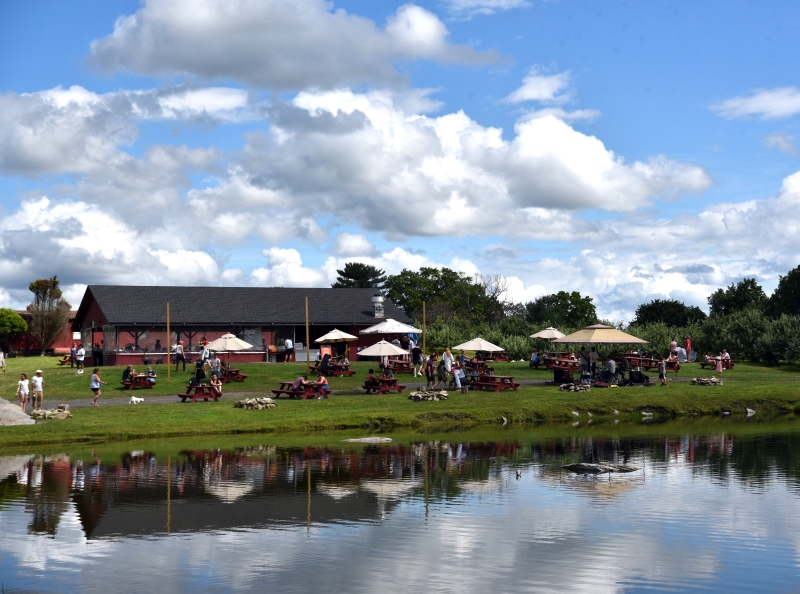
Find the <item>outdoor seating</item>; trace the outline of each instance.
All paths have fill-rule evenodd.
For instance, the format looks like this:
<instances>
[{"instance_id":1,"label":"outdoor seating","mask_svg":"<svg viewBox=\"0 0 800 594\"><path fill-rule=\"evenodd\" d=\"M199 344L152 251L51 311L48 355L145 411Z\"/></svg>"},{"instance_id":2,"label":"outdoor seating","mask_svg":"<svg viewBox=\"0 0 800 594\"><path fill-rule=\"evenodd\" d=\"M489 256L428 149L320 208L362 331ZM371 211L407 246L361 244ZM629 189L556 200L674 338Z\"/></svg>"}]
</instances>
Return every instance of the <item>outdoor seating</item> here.
<instances>
[{"instance_id":1,"label":"outdoor seating","mask_svg":"<svg viewBox=\"0 0 800 594\"><path fill-rule=\"evenodd\" d=\"M58 364L64 366L65 366L71 362L71 356L66 354L63 358L58 360Z\"/></svg>"},{"instance_id":2,"label":"outdoor seating","mask_svg":"<svg viewBox=\"0 0 800 594\"><path fill-rule=\"evenodd\" d=\"M224 384L233 381L240 382L244 382L248 375L243 373L241 373L240 369L228 367L227 368L223 367L223 375L219 380Z\"/></svg>"},{"instance_id":3,"label":"outdoor seating","mask_svg":"<svg viewBox=\"0 0 800 594\"><path fill-rule=\"evenodd\" d=\"M203 384L199 385L191 385L187 386L187 392L184 394L176 394L180 398L182 403L188 400L195 402L198 400L203 400L207 402L210 397L215 401L218 401L221 395L218 390L208 385Z\"/></svg>"},{"instance_id":4,"label":"outdoor seating","mask_svg":"<svg viewBox=\"0 0 800 594\"><path fill-rule=\"evenodd\" d=\"M412 362L408 360L400 359L389 359L388 363L390 368L393 372L398 373L413 373L413 369Z\"/></svg>"},{"instance_id":5,"label":"outdoor seating","mask_svg":"<svg viewBox=\"0 0 800 594\"><path fill-rule=\"evenodd\" d=\"M318 365L311 366L311 370L321 373L324 375L334 377L342 377L346 376L349 377L355 375L356 371L350 369L349 365L337 363L331 363L329 368L323 369Z\"/></svg>"},{"instance_id":6,"label":"outdoor seating","mask_svg":"<svg viewBox=\"0 0 800 594\"><path fill-rule=\"evenodd\" d=\"M394 391L401 393L406 387L405 385L401 385L396 378L377 378L375 379L381 383L378 385L364 385L361 387L369 393L373 391L377 391L377 393L382 394L388 393Z\"/></svg>"},{"instance_id":7,"label":"outdoor seating","mask_svg":"<svg viewBox=\"0 0 800 594\"><path fill-rule=\"evenodd\" d=\"M132 374L128 380L122 380L121 383L125 386L127 390L132 390L136 388L143 388L152 389L155 385L155 381L148 381L152 378L146 374Z\"/></svg>"},{"instance_id":8,"label":"outdoor seating","mask_svg":"<svg viewBox=\"0 0 800 594\"><path fill-rule=\"evenodd\" d=\"M280 382L281 385L279 389L272 389L273 395L274 393L277 400L281 395L285 395L291 398L299 398L303 400L316 399L321 396L326 399L333 392L329 389L322 389L319 385L308 384L297 390L292 390L293 381Z\"/></svg>"},{"instance_id":9,"label":"outdoor seating","mask_svg":"<svg viewBox=\"0 0 800 594\"><path fill-rule=\"evenodd\" d=\"M704 369L708 367L715 369L717 364L717 360L714 360L710 362L703 361L699 361L700 366ZM733 368L735 364L729 359L723 359L722 362L723 369L729 370Z\"/></svg>"},{"instance_id":10,"label":"outdoor seating","mask_svg":"<svg viewBox=\"0 0 800 594\"><path fill-rule=\"evenodd\" d=\"M498 392L503 389L513 389L515 392L521 384L513 381L515 377L490 374L479 375L478 380L470 382L469 386L478 389L484 389Z\"/></svg>"}]
</instances>

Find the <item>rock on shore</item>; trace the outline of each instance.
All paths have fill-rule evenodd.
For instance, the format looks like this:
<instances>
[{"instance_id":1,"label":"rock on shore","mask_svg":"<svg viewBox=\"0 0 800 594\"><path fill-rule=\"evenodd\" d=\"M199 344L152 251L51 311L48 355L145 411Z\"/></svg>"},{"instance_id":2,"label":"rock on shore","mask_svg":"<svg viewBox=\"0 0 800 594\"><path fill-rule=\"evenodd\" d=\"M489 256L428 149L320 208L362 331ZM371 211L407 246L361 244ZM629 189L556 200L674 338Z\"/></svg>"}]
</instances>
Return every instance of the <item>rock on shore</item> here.
<instances>
[{"instance_id":1,"label":"rock on shore","mask_svg":"<svg viewBox=\"0 0 800 594\"><path fill-rule=\"evenodd\" d=\"M0 397L0 426L7 426L30 425L35 424L35 422L28 414L21 410L20 406L18 404L14 404Z\"/></svg>"}]
</instances>

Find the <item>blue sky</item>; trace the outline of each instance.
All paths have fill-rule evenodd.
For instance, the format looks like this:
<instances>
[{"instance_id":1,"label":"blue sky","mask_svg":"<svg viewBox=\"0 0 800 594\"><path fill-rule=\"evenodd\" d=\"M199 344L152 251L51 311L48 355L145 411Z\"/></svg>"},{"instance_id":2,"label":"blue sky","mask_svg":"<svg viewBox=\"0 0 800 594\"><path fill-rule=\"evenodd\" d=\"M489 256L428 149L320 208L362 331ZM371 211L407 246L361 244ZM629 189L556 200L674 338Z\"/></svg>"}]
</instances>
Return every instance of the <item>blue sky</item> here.
<instances>
[{"instance_id":1,"label":"blue sky","mask_svg":"<svg viewBox=\"0 0 800 594\"><path fill-rule=\"evenodd\" d=\"M24 306L29 280L58 273L75 303L90 283L327 286L348 259L372 263L394 273L423 265L450 266L469 273L498 274L507 278L511 298L522 301L565 288L593 296L602 316L628 320L638 304L654 298L676 298L702 307L709 292L745 276L756 276L768 291L800 260L800 181L796 138L800 96L796 59L800 7L797 3L467 0L414 3L294 1L145 1L4 3L0 13L0 187L0 302Z\"/></svg>"}]
</instances>

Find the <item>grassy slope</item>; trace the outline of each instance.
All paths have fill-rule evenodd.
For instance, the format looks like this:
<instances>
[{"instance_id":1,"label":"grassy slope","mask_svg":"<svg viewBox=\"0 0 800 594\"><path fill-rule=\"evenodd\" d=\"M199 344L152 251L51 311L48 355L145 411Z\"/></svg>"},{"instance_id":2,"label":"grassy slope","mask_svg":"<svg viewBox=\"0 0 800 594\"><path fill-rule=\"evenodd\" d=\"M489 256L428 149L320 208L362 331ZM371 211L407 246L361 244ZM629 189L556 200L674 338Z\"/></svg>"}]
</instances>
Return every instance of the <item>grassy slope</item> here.
<instances>
[{"instance_id":1,"label":"grassy slope","mask_svg":"<svg viewBox=\"0 0 800 594\"><path fill-rule=\"evenodd\" d=\"M518 392L453 394L448 401L413 403L404 395L364 396L358 388L368 365L360 364L355 378L332 378L331 386L336 396L324 401L281 401L277 409L262 411L247 411L233 408L231 402L182 404L160 404L73 409L74 418L67 421L49 421L26 427L0 428L0 447L25 444L41 444L71 441L98 441L214 434L328 431L356 428L388 429L478 425L499 422L503 415L511 423L572 419L572 411L580 411L584 420L588 410L597 416L610 416L615 408L623 420L636 417L641 410L658 411L667 416L719 413L724 408L738 413L749 407L761 411L790 411L800 399L800 374L796 365L770 369L759 365L739 364L724 376L725 386L713 388L689 385L688 379L693 376L707 376L713 374L694 365L687 367L666 387L606 389L593 389L589 394L561 392L554 387L524 386ZM43 369L45 377L45 399L51 402L90 398L89 375L77 376L73 370L57 368L53 358L10 359L8 373L0 375L0 395L12 401L18 374ZM246 383L226 385L227 391L265 393L281 380L292 379L305 368L303 364L250 364L241 366L250 376ZM544 370L532 371L524 364L497 364L497 372L511 374L520 379L549 379L552 375ZM139 396L175 394L183 389L190 374L179 372L169 387L162 377L153 391L137 390ZM103 394L107 397L128 395L117 387L122 368L105 368L102 377L112 385ZM162 365L158 373L164 377L165 369Z\"/></svg>"}]
</instances>

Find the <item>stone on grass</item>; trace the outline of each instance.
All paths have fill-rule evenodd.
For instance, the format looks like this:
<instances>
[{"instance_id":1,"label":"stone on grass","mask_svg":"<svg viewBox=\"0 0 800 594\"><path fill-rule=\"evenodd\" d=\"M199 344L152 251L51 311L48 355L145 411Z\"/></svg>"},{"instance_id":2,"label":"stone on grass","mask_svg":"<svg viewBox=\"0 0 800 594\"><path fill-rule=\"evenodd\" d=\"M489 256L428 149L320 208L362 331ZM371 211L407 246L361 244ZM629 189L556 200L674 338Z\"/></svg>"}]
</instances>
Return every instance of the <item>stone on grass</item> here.
<instances>
[{"instance_id":1,"label":"stone on grass","mask_svg":"<svg viewBox=\"0 0 800 594\"><path fill-rule=\"evenodd\" d=\"M560 391L581 392L589 392L591 387L587 384L582 384L566 383L560 385L559 389Z\"/></svg>"},{"instance_id":2,"label":"stone on grass","mask_svg":"<svg viewBox=\"0 0 800 594\"><path fill-rule=\"evenodd\" d=\"M14 404L4 399L0 398L0 426L6 426L29 425L36 423L28 414L21 410L20 406L18 404Z\"/></svg>"},{"instance_id":3,"label":"stone on grass","mask_svg":"<svg viewBox=\"0 0 800 594\"><path fill-rule=\"evenodd\" d=\"M448 393L444 390L437 392L431 392L423 390L419 390L410 393L409 399L415 402L426 401L433 401L448 400Z\"/></svg>"},{"instance_id":4,"label":"stone on grass","mask_svg":"<svg viewBox=\"0 0 800 594\"><path fill-rule=\"evenodd\" d=\"M249 410L262 410L270 408L276 408L277 406L276 402L271 397L257 397L255 398L249 398L236 401L234 403L234 408L241 408Z\"/></svg>"},{"instance_id":5,"label":"stone on grass","mask_svg":"<svg viewBox=\"0 0 800 594\"><path fill-rule=\"evenodd\" d=\"M62 419L73 418L69 411L69 404L60 404L57 408L37 411L32 411L29 413L32 419Z\"/></svg>"},{"instance_id":6,"label":"stone on grass","mask_svg":"<svg viewBox=\"0 0 800 594\"><path fill-rule=\"evenodd\" d=\"M691 380L691 385L717 386L724 386L722 380L717 377L696 377Z\"/></svg>"}]
</instances>

